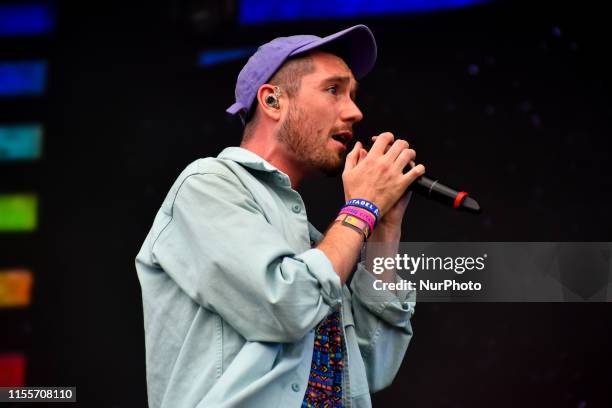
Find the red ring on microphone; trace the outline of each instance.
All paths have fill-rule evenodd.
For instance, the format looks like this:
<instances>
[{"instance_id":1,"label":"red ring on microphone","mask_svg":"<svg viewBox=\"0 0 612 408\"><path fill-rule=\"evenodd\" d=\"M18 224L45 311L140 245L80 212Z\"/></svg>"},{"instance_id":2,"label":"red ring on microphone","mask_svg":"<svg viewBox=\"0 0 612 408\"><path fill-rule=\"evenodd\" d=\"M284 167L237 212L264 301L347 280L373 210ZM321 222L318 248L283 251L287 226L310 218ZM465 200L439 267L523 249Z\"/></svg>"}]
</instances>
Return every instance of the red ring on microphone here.
<instances>
[{"instance_id":1,"label":"red ring on microphone","mask_svg":"<svg viewBox=\"0 0 612 408\"><path fill-rule=\"evenodd\" d=\"M462 191L458 193L455 199L453 206L453 208L458 208L464 198L464 197L468 196L468 193L464 191Z\"/></svg>"}]
</instances>

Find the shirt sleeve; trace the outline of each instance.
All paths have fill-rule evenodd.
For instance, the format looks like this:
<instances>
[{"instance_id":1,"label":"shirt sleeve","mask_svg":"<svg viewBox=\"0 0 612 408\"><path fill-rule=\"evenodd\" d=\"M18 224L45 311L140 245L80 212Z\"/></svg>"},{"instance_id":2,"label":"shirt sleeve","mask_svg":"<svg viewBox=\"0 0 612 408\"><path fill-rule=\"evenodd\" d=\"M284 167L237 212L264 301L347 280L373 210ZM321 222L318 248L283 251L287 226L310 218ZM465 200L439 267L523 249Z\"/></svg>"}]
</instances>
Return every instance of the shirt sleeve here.
<instances>
[{"instance_id":1,"label":"shirt sleeve","mask_svg":"<svg viewBox=\"0 0 612 408\"><path fill-rule=\"evenodd\" d=\"M261 209L248 191L235 176L206 173L190 174L180 186L171 208L170 220L152 245L153 260L169 275L186 294L201 306L217 313L248 341L271 342L294 342L302 338L330 312L330 308L341 303L341 282L327 257L318 248L295 253L279 231L269 224Z\"/></svg>"},{"instance_id":2,"label":"shirt sleeve","mask_svg":"<svg viewBox=\"0 0 612 408\"><path fill-rule=\"evenodd\" d=\"M398 290L397 294L384 290L375 290L373 284L377 277L366 269L364 263L360 262L356 266L350 281L350 296L351 308L359 350L363 360L370 392L376 392L390 385L398 372L404 356L413 334L411 319L415 311L416 291ZM309 225L311 239L315 242L319 242L323 236L314 226ZM402 280L398 275L395 282Z\"/></svg>"},{"instance_id":3,"label":"shirt sleeve","mask_svg":"<svg viewBox=\"0 0 612 408\"><path fill-rule=\"evenodd\" d=\"M416 296L415 291L398 290L396 294L386 290L376 290L373 286L376 277L366 269L363 263L358 263L351 284L352 299L351 300L357 338L359 346L365 365L369 388L371 392L376 392L390 385L397 373L400 367L407 348L413 335L412 325L410 320L414 312Z\"/></svg>"}]
</instances>

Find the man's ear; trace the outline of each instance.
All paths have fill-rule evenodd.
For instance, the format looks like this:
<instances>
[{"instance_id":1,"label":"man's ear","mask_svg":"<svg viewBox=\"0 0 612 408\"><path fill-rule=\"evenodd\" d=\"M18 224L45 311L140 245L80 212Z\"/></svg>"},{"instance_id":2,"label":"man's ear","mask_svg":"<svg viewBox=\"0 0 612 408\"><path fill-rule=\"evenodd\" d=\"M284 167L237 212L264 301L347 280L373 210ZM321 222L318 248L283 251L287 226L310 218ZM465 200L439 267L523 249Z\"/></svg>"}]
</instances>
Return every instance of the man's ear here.
<instances>
[{"instance_id":1,"label":"man's ear","mask_svg":"<svg viewBox=\"0 0 612 408\"><path fill-rule=\"evenodd\" d=\"M280 91L278 93L278 87L268 84L263 84L258 90L256 97L262 114L276 121L280 120L283 108L283 104L280 99L281 99Z\"/></svg>"}]
</instances>

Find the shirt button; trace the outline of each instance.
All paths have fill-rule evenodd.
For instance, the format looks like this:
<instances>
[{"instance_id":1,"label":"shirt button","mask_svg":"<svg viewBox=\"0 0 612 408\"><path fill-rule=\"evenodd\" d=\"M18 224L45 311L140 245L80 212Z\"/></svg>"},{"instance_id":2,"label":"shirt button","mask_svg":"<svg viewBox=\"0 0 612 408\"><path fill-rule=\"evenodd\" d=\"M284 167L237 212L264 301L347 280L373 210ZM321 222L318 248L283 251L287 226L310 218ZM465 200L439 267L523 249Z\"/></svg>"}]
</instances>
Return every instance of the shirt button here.
<instances>
[{"instance_id":1,"label":"shirt button","mask_svg":"<svg viewBox=\"0 0 612 408\"><path fill-rule=\"evenodd\" d=\"M299 213L301 210L301 206L298 204L294 204L292 207L292 211L295 213Z\"/></svg>"},{"instance_id":2,"label":"shirt button","mask_svg":"<svg viewBox=\"0 0 612 408\"><path fill-rule=\"evenodd\" d=\"M294 392L298 392L300 388L299 385L300 384L294 383L291 384L291 388Z\"/></svg>"}]
</instances>

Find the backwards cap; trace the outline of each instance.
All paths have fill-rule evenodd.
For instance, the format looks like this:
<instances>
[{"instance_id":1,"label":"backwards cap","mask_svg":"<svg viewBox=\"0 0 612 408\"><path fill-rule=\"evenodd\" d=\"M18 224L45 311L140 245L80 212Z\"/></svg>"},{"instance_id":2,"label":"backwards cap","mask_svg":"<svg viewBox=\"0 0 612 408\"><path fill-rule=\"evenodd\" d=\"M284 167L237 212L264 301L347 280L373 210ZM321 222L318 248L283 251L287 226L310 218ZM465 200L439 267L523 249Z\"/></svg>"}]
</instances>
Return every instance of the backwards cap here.
<instances>
[{"instance_id":1,"label":"backwards cap","mask_svg":"<svg viewBox=\"0 0 612 408\"><path fill-rule=\"evenodd\" d=\"M357 25L323 38L312 35L298 35L277 38L261 46L249 59L238 75L235 91L236 102L225 111L233 115L239 114L244 124L260 86L266 83L288 58L328 45L333 45L334 50L346 63L358 80L362 78L373 68L377 54L377 47L373 34L366 25Z\"/></svg>"}]
</instances>

